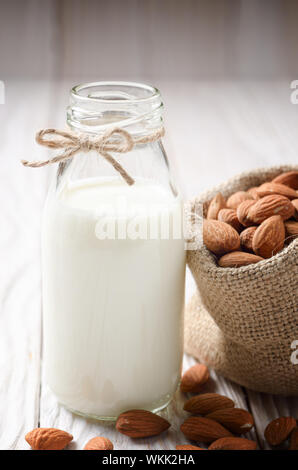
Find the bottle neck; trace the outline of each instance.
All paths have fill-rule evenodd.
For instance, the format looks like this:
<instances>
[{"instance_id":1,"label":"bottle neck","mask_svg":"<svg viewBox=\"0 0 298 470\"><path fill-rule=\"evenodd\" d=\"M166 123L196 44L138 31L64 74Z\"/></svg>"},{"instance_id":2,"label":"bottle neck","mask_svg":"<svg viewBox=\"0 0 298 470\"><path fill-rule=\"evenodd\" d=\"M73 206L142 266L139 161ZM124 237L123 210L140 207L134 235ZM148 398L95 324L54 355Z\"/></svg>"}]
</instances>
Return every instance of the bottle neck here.
<instances>
[{"instance_id":1,"label":"bottle neck","mask_svg":"<svg viewBox=\"0 0 298 470\"><path fill-rule=\"evenodd\" d=\"M71 129L76 131L94 134L101 134L113 128L118 127L122 128L128 131L131 135L140 137L148 135L163 126L162 112L163 108L160 92L154 87L142 84L126 82L99 82L80 85L73 88L70 93L70 104L67 110L67 122Z\"/></svg>"}]
</instances>

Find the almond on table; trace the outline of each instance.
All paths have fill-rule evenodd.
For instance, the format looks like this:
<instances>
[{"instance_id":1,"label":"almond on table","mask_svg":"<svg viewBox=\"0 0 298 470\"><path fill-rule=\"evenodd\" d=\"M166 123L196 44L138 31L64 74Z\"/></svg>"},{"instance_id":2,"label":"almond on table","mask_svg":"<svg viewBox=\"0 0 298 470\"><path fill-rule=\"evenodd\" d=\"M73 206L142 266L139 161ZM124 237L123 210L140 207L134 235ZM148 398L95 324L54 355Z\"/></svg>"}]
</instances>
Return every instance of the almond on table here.
<instances>
[{"instance_id":1,"label":"almond on table","mask_svg":"<svg viewBox=\"0 0 298 470\"><path fill-rule=\"evenodd\" d=\"M199 414L206 415L217 410L228 408L234 408L234 402L229 398L225 396L215 393L205 393L203 394L197 395L191 398L185 402L184 406L184 410L185 410L193 414Z\"/></svg>"},{"instance_id":2,"label":"almond on table","mask_svg":"<svg viewBox=\"0 0 298 470\"><path fill-rule=\"evenodd\" d=\"M108 438L102 437L98 436L100 437L95 437L89 440L86 444L84 448L84 450L113 450L113 444Z\"/></svg>"},{"instance_id":3,"label":"almond on table","mask_svg":"<svg viewBox=\"0 0 298 470\"><path fill-rule=\"evenodd\" d=\"M282 443L290 436L291 432L295 429L297 425L296 420L292 417L280 417L270 422L267 426L264 432L265 439L266 439L269 445L274 446L280 445Z\"/></svg>"},{"instance_id":4,"label":"almond on table","mask_svg":"<svg viewBox=\"0 0 298 470\"><path fill-rule=\"evenodd\" d=\"M255 450L257 446L256 442L245 438L233 437L225 437L227 438L222 438L217 440L211 444L208 448L208 450Z\"/></svg>"},{"instance_id":5,"label":"almond on table","mask_svg":"<svg viewBox=\"0 0 298 470\"><path fill-rule=\"evenodd\" d=\"M180 388L182 392L187 393L189 392L196 393L200 391L202 386L208 381L209 377L209 371L207 367L203 364L196 364L188 369L183 375L181 381Z\"/></svg>"},{"instance_id":6,"label":"almond on table","mask_svg":"<svg viewBox=\"0 0 298 470\"><path fill-rule=\"evenodd\" d=\"M128 436L132 438L141 438L155 436L160 434L166 430L170 427L170 423L163 418L149 411L136 409L138 410L130 410L122 413L118 416L116 424L116 428L119 432Z\"/></svg>"},{"instance_id":7,"label":"almond on table","mask_svg":"<svg viewBox=\"0 0 298 470\"><path fill-rule=\"evenodd\" d=\"M208 419L204 417L199 417L193 416L186 419L180 428L182 432L188 439L193 440L199 442L210 443L220 438L225 437L232 437L232 434L220 424L215 421Z\"/></svg>"},{"instance_id":8,"label":"almond on table","mask_svg":"<svg viewBox=\"0 0 298 470\"><path fill-rule=\"evenodd\" d=\"M35 428L30 432L26 434L25 439L33 450L61 450L65 448L73 439L72 435L64 431L54 428Z\"/></svg>"},{"instance_id":9,"label":"almond on table","mask_svg":"<svg viewBox=\"0 0 298 470\"><path fill-rule=\"evenodd\" d=\"M236 434L244 434L250 431L254 425L254 419L252 415L247 410L238 408L225 408L227 409L217 410L207 415L206 418L212 419L218 422L232 432Z\"/></svg>"}]
</instances>

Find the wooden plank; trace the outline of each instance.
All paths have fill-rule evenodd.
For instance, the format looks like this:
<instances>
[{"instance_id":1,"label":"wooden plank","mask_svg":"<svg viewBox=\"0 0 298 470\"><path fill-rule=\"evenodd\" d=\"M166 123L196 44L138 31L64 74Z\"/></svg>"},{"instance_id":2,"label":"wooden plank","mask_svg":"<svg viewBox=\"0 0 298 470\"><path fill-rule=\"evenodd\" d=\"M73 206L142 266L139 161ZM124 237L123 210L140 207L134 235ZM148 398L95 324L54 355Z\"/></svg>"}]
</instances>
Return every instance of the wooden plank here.
<instances>
[{"instance_id":1,"label":"wooden plank","mask_svg":"<svg viewBox=\"0 0 298 470\"><path fill-rule=\"evenodd\" d=\"M0 192L2 228L0 232L0 255L2 268L0 272L0 301L1 305L0 324L0 360L1 376L0 399L0 449L21 449L27 447L23 437L27 431L38 425L39 415L40 366L41 342L41 284L39 252L40 248L40 215L46 189L46 171L37 172L24 168L20 163L20 158L32 158L37 151L37 146L34 142L34 132L40 125L47 124L48 112L48 105L50 101L50 85L45 83L18 83L9 81L6 85L6 104L0 106L0 141L1 179Z\"/></svg>"}]
</instances>

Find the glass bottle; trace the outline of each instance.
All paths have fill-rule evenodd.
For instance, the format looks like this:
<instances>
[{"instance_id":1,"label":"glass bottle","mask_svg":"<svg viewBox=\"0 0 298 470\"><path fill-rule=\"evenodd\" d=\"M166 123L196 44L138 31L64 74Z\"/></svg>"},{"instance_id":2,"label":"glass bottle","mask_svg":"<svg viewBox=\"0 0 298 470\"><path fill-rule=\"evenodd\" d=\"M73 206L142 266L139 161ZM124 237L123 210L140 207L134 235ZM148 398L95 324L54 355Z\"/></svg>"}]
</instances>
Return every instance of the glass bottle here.
<instances>
[{"instance_id":1,"label":"glass bottle","mask_svg":"<svg viewBox=\"0 0 298 470\"><path fill-rule=\"evenodd\" d=\"M74 412L99 419L114 419L123 411L135 408L157 411L168 405L179 384L183 350L183 324L185 257L182 223L182 200L172 181L163 145L159 140L136 146L125 154L115 153L111 154L134 180L134 184L128 185L110 163L95 151L79 152L71 159L60 164L49 192L44 211L42 236L43 274L44 358L47 382L60 403ZM147 136L162 126L162 104L160 92L153 87L141 84L121 82L100 82L76 86L71 91L66 121L72 130L96 137L115 127L125 129L133 137Z\"/></svg>"}]
</instances>

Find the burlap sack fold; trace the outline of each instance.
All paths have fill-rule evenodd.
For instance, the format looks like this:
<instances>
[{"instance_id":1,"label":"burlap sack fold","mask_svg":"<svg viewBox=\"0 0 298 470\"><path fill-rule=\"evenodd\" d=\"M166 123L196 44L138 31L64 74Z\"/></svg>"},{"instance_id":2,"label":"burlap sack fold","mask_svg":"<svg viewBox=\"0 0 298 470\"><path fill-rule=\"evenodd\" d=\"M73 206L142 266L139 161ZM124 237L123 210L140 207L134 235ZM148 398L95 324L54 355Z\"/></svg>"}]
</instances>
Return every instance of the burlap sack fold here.
<instances>
[{"instance_id":1,"label":"burlap sack fold","mask_svg":"<svg viewBox=\"0 0 298 470\"><path fill-rule=\"evenodd\" d=\"M293 364L293 343L298 337L298 238L281 252L269 259L256 264L239 268L219 268L214 257L202 243L197 250L188 251L188 264L195 279L198 290L187 307L185 321L185 350L223 375L240 384L255 390L269 393L289 395L298 395L298 364ZM298 168L290 165L265 169L260 169L242 174L204 194L196 200L206 211L210 200L219 190L226 197L239 190L244 190L270 180L282 172Z\"/></svg>"}]
</instances>

